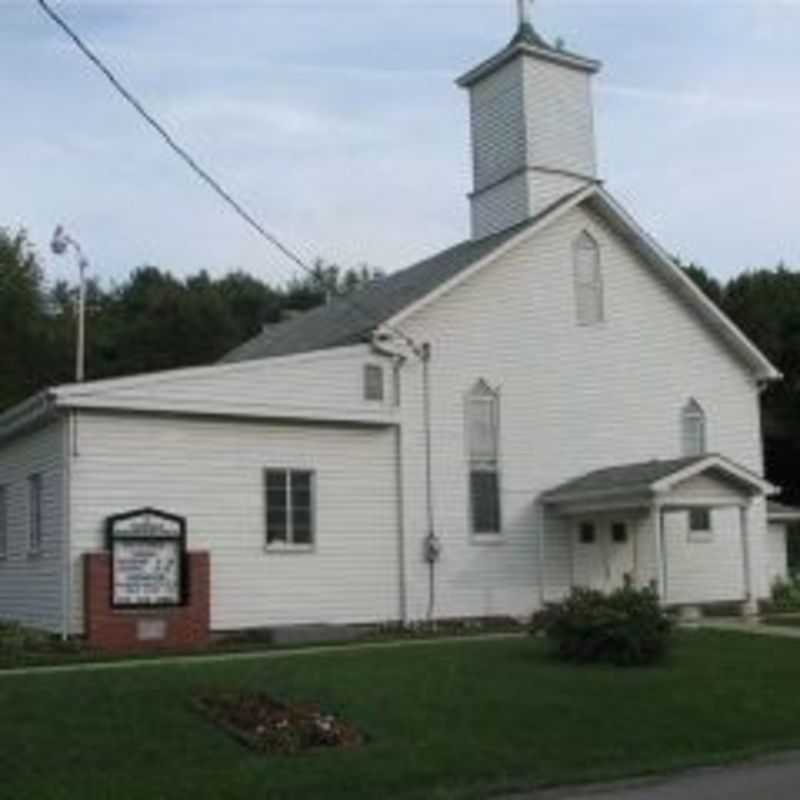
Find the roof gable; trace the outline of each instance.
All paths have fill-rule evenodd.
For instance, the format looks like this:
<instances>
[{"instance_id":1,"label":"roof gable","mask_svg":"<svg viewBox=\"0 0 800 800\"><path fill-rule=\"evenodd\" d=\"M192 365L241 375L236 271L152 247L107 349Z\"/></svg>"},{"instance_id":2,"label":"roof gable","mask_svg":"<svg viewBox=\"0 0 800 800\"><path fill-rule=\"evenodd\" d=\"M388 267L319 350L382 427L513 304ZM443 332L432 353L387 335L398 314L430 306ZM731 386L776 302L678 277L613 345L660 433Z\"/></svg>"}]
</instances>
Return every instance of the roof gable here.
<instances>
[{"instance_id":1,"label":"roof gable","mask_svg":"<svg viewBox=\"0 0 800 800\"><path fill-rule=\"evenodd\" d=\"M612 196L598 184L590 184L563 197L531 219L499 233L477 240L467 240L381 280L348 297L320 307L279 325L271 327L222 358L222 362L235 362L286 355L366 342L379 327L399 329L404 320L497 259L506 251L524 242L572 208L584 203L602 218L674 293L680 297L689 313L695 314L710 332L718 337L758 380L778 380L781 374L732 321L697 288L668 254L647 234Z\"/></svg>"},{"instance_id":2,"label":"roof gable","mask_svg":"<svg viewBox=\"0 0 800 800\"><path fill-rule=\"evenodd\" d=\"M388 276L347 297L315 309L278 325L268 327L260 334L229 353L221 360L226 363L294 354L313 350L344 346L369 341L372 332L405 310L430 297L436 290L448 285L462 274L502 252L503 248L513 242L545 220L558 209L567 207L585 192L585 188L562 198L536 216L502 232L477 240L466 240L416 264Z\"/></svg>"},{"instance_id":3,"label":"roof gable","mask_svg":"<svg viewBox=\"0 0 800 800\"><path fill-rule=\"evenodd\" d=\"M667 460L658 460L613 466L593 471L566 482L546 492L542 497L544 503L553 504L581 501L591 498L608 497L638 493L657 495L671 491L680 485L703 473L711 474L718 480L735 484L747 493L756 494L772 493L776 489L762 478L749 470L722 456L710 454Z\"/></svg>"}]
</instances>

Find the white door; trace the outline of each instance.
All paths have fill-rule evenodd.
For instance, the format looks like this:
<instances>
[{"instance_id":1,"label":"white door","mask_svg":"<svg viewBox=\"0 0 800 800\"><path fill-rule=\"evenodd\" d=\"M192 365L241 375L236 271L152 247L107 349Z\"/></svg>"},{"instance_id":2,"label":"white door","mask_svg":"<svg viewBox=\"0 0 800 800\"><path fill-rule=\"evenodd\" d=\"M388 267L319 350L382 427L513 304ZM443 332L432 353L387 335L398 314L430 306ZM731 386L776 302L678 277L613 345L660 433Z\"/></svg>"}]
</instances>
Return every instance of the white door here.
<instances>
[{"instance_id":1,"label":"white door","mask_svg":"<svg viewBox=\"0 0 800 800\"><path fill-rule=\"evenodd\" d=\"M626 575L632 575L634 570L634 537L636 533L635 526L631 520L622 517L617 518L583 519L577 520L573 533L573 549L574 581L576 585L607 592L624 586Z\"/></svg>"}]
</instances>

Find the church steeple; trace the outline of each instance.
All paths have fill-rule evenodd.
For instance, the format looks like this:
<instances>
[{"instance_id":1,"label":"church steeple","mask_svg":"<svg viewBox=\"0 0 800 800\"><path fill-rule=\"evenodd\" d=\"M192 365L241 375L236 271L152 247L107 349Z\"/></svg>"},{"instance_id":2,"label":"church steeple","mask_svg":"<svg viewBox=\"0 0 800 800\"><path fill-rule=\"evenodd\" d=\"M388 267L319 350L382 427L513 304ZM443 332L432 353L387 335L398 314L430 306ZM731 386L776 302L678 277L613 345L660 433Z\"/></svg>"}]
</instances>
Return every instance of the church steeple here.
<instances>
[{"instance_id":1,"label":"church steeple","mask_svg":"<svg viewBox=\"0 0 800 800\"><path fill-rule=\"evenodd\" d=\"M601 67L600 63L549 44L535 29L530 19L529 0L518 0L518 27L509 44L499 52L462 76L457 83L470 92L474 189L471 195L473 238L480 238L519 223L535 215L561 197L597 179L591 89L591 78Z\"/></svg>"}]
</instances>

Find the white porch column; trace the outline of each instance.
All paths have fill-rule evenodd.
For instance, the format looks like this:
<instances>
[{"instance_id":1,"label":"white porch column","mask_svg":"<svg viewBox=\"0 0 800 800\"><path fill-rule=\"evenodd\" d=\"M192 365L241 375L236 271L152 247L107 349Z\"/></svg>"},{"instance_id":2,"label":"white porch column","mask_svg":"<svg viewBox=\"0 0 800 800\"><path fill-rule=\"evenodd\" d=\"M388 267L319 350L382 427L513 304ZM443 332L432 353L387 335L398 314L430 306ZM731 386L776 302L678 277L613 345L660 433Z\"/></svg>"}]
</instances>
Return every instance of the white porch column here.
<instances>
[{"instance_id":1,"label":"white porch column","mask_svg":"<svg viewBox=\"0 0 800 800\"><path fill-rule=\"evenodd\" d=\"M742 557L745 599L743 606L743 615L750 617L756 616L758 612L758 606L755 594L751 547L751 541L749 519L750 504L740 507L740 528L742 548Z\"/></svg>"},{"instance_id":2,"label":"white porch column","mask_svg":"<svg viewBox=\"0 0 800 800\"><path fill-rule=\"evenodd\" d=\"M660 503L656 502L651 507L651 518L654 537L655 564L656 570L656 585L659 598L662 605L666 605L667 601L667 597L666 574L664 561L665 557L663 535L663 509Z\"/></svg>"}]
</instances>

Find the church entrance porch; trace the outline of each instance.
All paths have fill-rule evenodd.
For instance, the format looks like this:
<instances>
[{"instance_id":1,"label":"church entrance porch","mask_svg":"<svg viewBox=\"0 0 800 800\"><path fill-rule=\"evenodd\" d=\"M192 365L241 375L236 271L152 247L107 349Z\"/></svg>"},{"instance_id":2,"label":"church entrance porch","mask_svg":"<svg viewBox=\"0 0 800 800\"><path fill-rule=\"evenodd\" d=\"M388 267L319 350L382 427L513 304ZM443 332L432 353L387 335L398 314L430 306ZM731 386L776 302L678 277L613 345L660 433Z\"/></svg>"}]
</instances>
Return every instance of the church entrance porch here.
<instances>
[{"instance_id":1,"label":"church entrance porch","mask_svg":"<svg viewBox=\"0 0 800 800\"><path fill-rule=\"evenodd\" d=\"M564 547L553 537L568 536L569 586L582 586L609 592L628 583L638 587L653 586L665 606L689 606L725 602L741 602L749 614L755 612L757 591L752 540L753 525L764 523L763 498L775 489L757 475L720 455L703 456L616 466L595 471L565 483L543 494L546 517L557 524L546 526L544 550Z\"/></svg>"}]
</instances>

